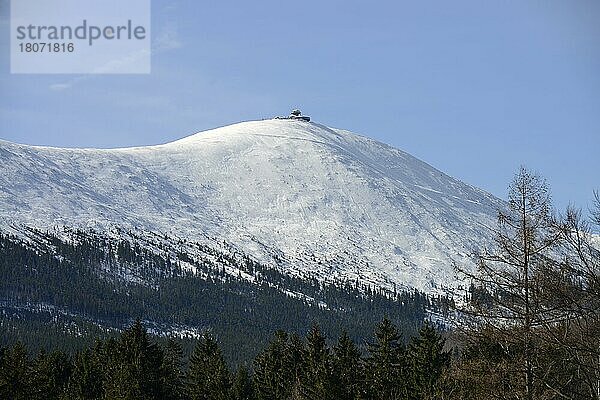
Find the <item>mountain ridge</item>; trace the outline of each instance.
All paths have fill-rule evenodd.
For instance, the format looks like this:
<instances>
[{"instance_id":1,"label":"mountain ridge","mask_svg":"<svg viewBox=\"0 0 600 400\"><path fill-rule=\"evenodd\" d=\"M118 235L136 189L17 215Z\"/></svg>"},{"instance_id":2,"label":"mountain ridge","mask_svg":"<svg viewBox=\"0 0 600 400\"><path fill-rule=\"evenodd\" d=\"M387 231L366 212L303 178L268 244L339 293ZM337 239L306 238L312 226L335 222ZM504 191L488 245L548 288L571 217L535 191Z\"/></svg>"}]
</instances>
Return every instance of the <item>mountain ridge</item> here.
<instances>
[{"instance_id":1,"label":"mountain ridge","mask_svg":"<svg viewBox=\"0 0 600 400\"><path fill-rule=\"evenodd\" d=\"M239 123L202 132L165 144L113 149L79 149L30 146L0 141L0 223L5 226L19 224L41 227L62 226L80 226L106 229L111 226L137 227L196 240L222 239L262 262L292 273L307 271L324 279L341 278L366 282L385 287L401 285L431 292L455 283L452 263L468 264L475 246L489 244L490 228L495 223L496 211L503 203L488 193L449 176L407 153L364 136L312 122L281 120L264 120Z\"/></svg>"}]
</instances>

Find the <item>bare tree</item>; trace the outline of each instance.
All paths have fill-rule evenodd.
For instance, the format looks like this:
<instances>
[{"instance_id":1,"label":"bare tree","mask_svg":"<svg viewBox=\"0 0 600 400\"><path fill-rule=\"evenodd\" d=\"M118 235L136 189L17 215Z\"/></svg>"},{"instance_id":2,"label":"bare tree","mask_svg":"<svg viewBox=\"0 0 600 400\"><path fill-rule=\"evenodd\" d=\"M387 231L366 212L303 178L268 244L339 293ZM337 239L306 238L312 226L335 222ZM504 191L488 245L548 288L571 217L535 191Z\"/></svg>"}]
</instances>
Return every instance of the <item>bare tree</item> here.
<instances>
[{"instance_id":1,"label":"bare tree","mask_svg":"<svg viewBox=\"0 0 600 400\"><path fill-rule=\"evenodd\" d=\"M512 374L511 393L506 397L532 400L537 397L535 388L539 386L535 381L537 361L535 329L552 318L553 311L540 297L543 273L560 238L552 213L551 199L547 184L543 178L521 167L509 188L507 209L499 211L494 248L485 250L476 255L477 269L474 273L461 270L472 282L471 297L467 308L461 311L469 318L471 337L483 334L493 338L515 362L503 364Z\"/></svg>"},{"instance_id":2,"label":"bare tree","mask_svg":"<svg viewBox=\"0 0 600 400\"><path fill-rule=\"evenodd\" d=\"M563 353L571 355L566 360L568 365L562 371L571 371L571 378L578 380L581 384L570 389L583 398L595 398L600 400L600 241L594 239L593 227L600 228L600 196L595 192L595 205L591 212L591 221L587 222L582 216L581 211L572 207L568 208L566 214L557 222L561 232L560 262L546 277L554 277L547 280L547 290L554 304L560 308L560 322L546 325L544 339L556 349L562 349Z\"/></svg>"},{"instance_id":3,"label":"bare tree","mask_svg":"<svg viewBox=\"0 0 600 400\"><path fill-rule=\"evenodd\" d=\"M545 180L521 167L509 188L508 208L499 212L494 248L477 253L477 268L475 272L459 269L472 283L468 302L461 311L466 335L471 347L480 351L480 357L471 365L479 369L473 373L488 374L480 382L486 382L492 392L500 385L504 388L497 397L529 400L547 398L583 399L600 398L600 252L594 242L591 225L582 218L581 212L571 207L565 215L557 218L553 214L550 194ZM600 196L596 193L592 222L600 225Z\"/></svg>"}]
</instances>

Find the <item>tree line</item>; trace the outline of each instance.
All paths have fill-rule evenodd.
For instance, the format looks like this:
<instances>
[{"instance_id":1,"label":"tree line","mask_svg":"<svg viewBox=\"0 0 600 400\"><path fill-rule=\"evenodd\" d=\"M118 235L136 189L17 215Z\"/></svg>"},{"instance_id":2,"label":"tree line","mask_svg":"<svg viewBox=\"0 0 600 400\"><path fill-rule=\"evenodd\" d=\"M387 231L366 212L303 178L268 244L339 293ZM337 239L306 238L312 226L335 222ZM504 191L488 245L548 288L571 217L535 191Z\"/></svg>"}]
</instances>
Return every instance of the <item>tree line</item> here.
<instances>
[{"instance_id":1,"label":"tree line","mask_svg":"<svg viewBox=\"0 0 600 400\"><path fill-rule=\"evenodd\" d=\"M71 356L61 351L41 352L31 358L27 348L21 342L0 349L0 398L7 399L211 399L217 400L342 399L421 399L430 398L438 381L450 362L450 353L444 349L445 340L430 323L423 325L418 334L405 345L401 334L389 319L385 318L377 325L364 355L346 333L342 333L336 343L330 346L318 326L314 324L304 337L278 330L268 345L249 365L242 365L232 372L223 356L219 343L209 332L199 338L188 361L184 362L183 350L177 341L171 339L163 343L155 342L140 322L136 322L118 337L101 340Z\"/></svg>"}]
</instances>

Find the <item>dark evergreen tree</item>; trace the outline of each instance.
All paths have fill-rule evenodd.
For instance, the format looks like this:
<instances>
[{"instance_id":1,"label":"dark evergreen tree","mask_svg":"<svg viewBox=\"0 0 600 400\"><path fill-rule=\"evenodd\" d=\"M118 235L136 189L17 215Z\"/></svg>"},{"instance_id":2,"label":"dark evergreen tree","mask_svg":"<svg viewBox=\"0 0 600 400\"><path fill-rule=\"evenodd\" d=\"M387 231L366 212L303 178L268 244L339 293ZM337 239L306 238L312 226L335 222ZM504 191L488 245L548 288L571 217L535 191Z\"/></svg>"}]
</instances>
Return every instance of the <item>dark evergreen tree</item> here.
<instances>
[{"instance_id":1,"label":"dark evergreen tree","mask_svg":"<svg viewBox=\"0 0 600 400\"><path fill-rule=\"evenodd\" d=\"M317 400L334 399L332 376L332 368L329 350L326 345L326 339L321 332L317 325L313 325L307 335L303 361L304 372L301 382L301 390L302 398L306 399Z\"/></svg>"},{"instance_id":2,"label":"dark evergreen tree","mask_svg":"<svg viewBox=\"0 0 600 400\"><path fill-rule=\"evenodd\" d=\"M449 366L450 360L450 353L444 350L445 341L435 328L427 322L420 330L418 336L412 338L407 353L411 373L410 398L415 400L420 399L433 398L435 386L445 369Z\"/></svg>"},{"instance_id":3,"label":"dark evergreen tree","mask_svg":"<svg viewBox=\"0 0 600 400\"><path fill-rule=\"evenodd\" d=\"M26 347L20 342L18 342L3 352L2 361L0 365L0 399L27 400L30 398L29 385L30 366Z\"/></svg>"},{"instance_id":4,"label":"dark evergreen tree","mask_svg":"<svg viewBox=\"0 0 600 400\"><path fill-rule=\"evenodd\" d=\"M58 399L66 387L72 372L72 363L68 356L64 353L59 351L55 351L48 353L41 351L33 361L30 375L30 398L37 400L49 400Z\"/></svg>"},{"instance_id":5,"label":"dark evergreen tree","mask_svg":"<svg viewBox=\"0 0 600 400\"><path fill-rule=\"evenodd\" d=\"M344 330L333 350L332 364L333 372L333 384L336 394L336 398L352 400L361 398L363 393L365 382L364 383L363 369L360 352L345 330Z\"/></svg>"},{"instance_id":6,"label":"dark evergreen tree","mask_svg":"<svg viewBox=\"0 0 600 400\"><path fill-rule=\"evenodd\" d=\"M101 344L97 343L94 349L85 349L76 354L73 361L73 370L63 397L64 400L96 400L102 398L103 394L103 361L101 360L99 351Z\"/></svg>"},{"instance_id":7,"label":"dark evergreen tree","mask_svg":"<svg viewBox=\"0 0 600 400\"><path fill-rule=\"evenodd\" d=\"M163 363L161 369L162 398L166 400L178 400L183 398L185 385L184 383L185 379L182 368L183 350L181 344L176 341L172 338L169 338L165 346L164 351Z\"/></svg>"},{"instance_id":8,"label":"dark evergreen tree","mask_svg":"<svg viewBox=\"0 0 600 400\"><path fill-rule=\"evenodd\" d=\"M190 364L188 374L188 395L193 400L230 400L231 380L230 373L217 342L209 333L205 333L195 346L194 351L190 359Z\"/></svg>"},{"instance_id":9,"label":"dark evergreen tree","mask_svg":"<svg viewBox=\"0 0 600 400\"><path fill-rule=\"evenodd\" d=\"M160 373L163 360L163 353L156 344L151 342L145 329L139 320L123 333L118 341L108 341L106 349L108 357L106 363L104 385L105 396L109 398L130 399L156 399L162 396Z\"/></svg>"},{"instance_id":10,"label":"dark evergreen tree","mask_svg":"<svg viewBox=\"0 0 600 400\"><path fill-rule=\"evenodd\" d=\"M293 398L299 398L301 390L301 383L305 378L305 364L304 360L305 354L305 344L302 338L297 333L293 333L288 336L288 340L286 345L283 363L282 376L285 382L287 382L291 389L290 394Z\"/></svg>"},{"instance_id":11,"label":"dark evergreen tree","mask_svg":"<svg viewBox=\"0 0 600 400\"><path fill-rule=\"evenodd\" d=\"M289 346L287 333L283 331L276 331L274 337L265 350L256 357L254 361L254 380L256 391L256 395L259 400L275 400L288 398L292 392L294 387L300 382L295 380L300 378L297 372L298 368L295 364L297 358L301 358L301 352L300 355Z\"/></svg>"},{"instance_id":12,"label":"dark evergreen tree","mask_svg":"<svg viewBox=\"0 0 600 400\"><path fill-rule=\"evenodd\" d=\"M232 400L252 400L255 398L253 385L252 380L247 367L243 365L238 368L234 379L232 393L233 391Z\"/></svg>"},{"instance_id":13,"label":"dark evergreen tree","mask_svg":"<svg viewBox=\"0 0 600 400\"><path fill-rule=\"evenodd\" d=\"M406 399L408 396L407 379L408 377L405 356L405 349L399 333L393 323L386 316L381 323L376 327L374 334L375 341L368 345L368 349L369 355L367 359L367 381L369 386L370 394L374 399L383 400Z\"/></svg>"}]
</instances>

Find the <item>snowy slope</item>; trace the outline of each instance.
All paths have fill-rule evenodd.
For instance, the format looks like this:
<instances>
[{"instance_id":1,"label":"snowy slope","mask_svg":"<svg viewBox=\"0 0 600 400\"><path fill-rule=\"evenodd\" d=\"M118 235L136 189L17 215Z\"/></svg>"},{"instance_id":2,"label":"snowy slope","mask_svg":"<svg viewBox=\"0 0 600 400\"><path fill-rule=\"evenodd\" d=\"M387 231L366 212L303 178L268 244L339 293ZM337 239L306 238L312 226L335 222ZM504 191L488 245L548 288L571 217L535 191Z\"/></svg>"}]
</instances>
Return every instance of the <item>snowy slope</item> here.
<instances>
[{"instance_id":1,"label":"snowy slope","mask_svg":"<svg viewBox=\"0 0 600 400\"><path fill-rule=\"evenodd\" d=\"M471 263L468 255L475 247L487 243L501 201L481 190L448 176L406 153L362 136L313 123L285 120L268 120L241 123L204 132L165 145L109 150L36 147L0 141L0 226L20 224L47 227L58 225L85 226L103 229L112 226L133 227L201 241L211 238L227 242L267 264L276 265L294 274L315 274L323 279L348 278L390 287L395 283L431 292L455 281L452 263Z\"/></svg>"}]
</instances>

